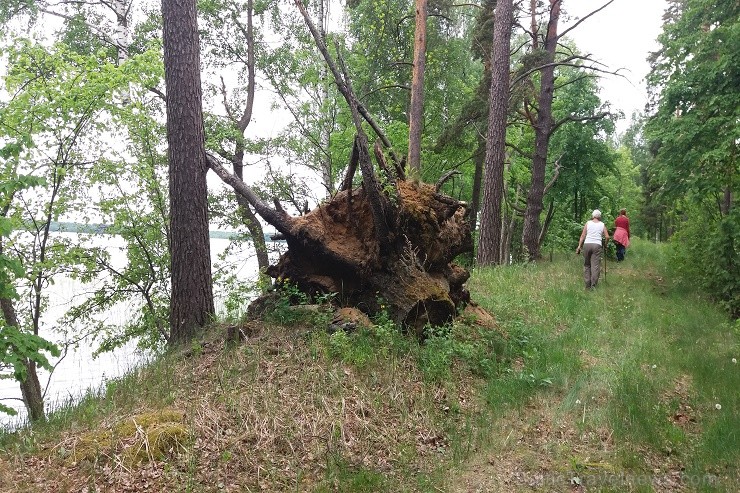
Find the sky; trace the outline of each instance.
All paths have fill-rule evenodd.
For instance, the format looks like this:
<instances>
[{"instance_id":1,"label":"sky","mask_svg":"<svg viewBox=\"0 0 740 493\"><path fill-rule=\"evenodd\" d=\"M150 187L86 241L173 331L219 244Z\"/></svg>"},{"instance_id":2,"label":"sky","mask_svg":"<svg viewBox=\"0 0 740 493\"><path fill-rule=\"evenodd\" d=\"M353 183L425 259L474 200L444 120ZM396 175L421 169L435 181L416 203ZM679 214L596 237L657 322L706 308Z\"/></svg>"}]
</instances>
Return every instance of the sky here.
<instances>
[{"instance_id":1,"label":"sky","mask_svg":"<svg viewBox=\"0 0 740 493\"><path fill-rule=\"evenodd\" d=\"M633 111L643 111L647 101L647 94L644 79L649 70L648 55L658 47L657 38L661 31L663 13L667 6L667 0L615 0L612 4L579 25L569 35L583 52L592 54L595 59L605 64L613 71L619 68L625 68L620 72L626 77L608 75L600 80L602 100L612 101L613 108L622 110L626 118L618 123L617 128L620 132L627 128ZM606 4L608 0L563 0L563 9L572 16L580 18L599 7ZM574 19L566 22L561 15L561 32L577 21Z\"/></svg>"}]
</instances>

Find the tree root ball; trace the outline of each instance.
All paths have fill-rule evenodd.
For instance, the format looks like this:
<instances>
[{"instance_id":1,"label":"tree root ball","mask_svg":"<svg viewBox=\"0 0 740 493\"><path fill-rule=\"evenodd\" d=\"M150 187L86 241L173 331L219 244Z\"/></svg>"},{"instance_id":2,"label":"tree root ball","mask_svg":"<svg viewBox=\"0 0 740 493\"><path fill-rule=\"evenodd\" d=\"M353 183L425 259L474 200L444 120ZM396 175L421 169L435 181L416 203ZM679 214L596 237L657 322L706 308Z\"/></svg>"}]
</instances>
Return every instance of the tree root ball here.
<instances>
[{"instance_id":1,"label":"tree root ball","mask_svg":"<svg viewBox=\"0 0 740 493\"><path fill-rule=\"evenodd\" d=\"M365 190L361 187L339 193L304 216L291 218L289 231L286 235L289 250L267 271L276 281L277 289L290 283L311 297L336 292L335 300L343 306L353 306L370 315L385 309L394 320L420 335L427 324L442 325L453 319L470 297L464 285L470 275L466 269L454 263L455 256L473 251L473 241L464 203L438 193L433 186L419 182L398 181L395 193L388 198L394 210L386 215L387 228L391 233L388 244L384 248L377 236L370 204Z\"/></svg>"}]
</instances>

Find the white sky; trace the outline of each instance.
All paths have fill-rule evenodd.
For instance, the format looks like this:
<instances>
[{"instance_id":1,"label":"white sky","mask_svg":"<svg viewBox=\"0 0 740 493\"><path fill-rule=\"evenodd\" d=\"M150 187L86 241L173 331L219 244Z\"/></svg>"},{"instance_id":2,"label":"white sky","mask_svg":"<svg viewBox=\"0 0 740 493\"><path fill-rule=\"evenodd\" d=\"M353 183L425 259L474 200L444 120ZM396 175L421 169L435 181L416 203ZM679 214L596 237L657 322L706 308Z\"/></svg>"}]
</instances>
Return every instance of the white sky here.
<instances>
[{"instance_id":1,"label":"white sky","mask_svg":"<svg viewBox=\"0 0 740 493\"><path fill-rule=\"evenodd\" d=\"M617 124L618 131L623 131L628 127L632 111L643 111L648 99L644 79L649 70L647 56L658 48L656 39L661 31L663 13L667 6L667 0L615 0L612 4L585 21L567 35L576 42L582 52L592 54L594 59L606 65L605 69L612 71L619 69L623 77L604 74L600 81L602 101L611 101L613 110L622 110L626 117ZM606 4L609 0L563 0L561 20L559 28L560 32L591 12ZM276 135L285 123L283 119L270 117L261 119L261 113L255 112L255 119L263 126L262 131L269 135ZM338 17L344 14L336 4L331 13ZM340 23L339 18L334 18L331 23ZM266 111L269 116L275 111Z\"/></svg>"},{"instance_id":2,"label":"white sky","mask_svg":"<svg viewBox=\"0 0 740 493\"><path fill-rule=\"evenodd\" d=\"M647 100L647 96L644 79L650 68L646 60L650 52L655 51L658 46L656 39L661 31L663 13L667 5L666 0L615 0L612 4L585 21L568 34L582 51L593 54L593 58L605 64L612 71L622 67L627 70L620 71L625 77L613 76L609 75L600 79L601 93L602 100L611 101L613 110L620 109L625 113L625 119L618 123L618 130L623 131L628 127L632 111L643 111ZM581 18L604 4L609 0L563 0L563 9L572 16ZM575 19L567 21L561 16L561 31L574 23Z\"/></svg>"}]
</instances>

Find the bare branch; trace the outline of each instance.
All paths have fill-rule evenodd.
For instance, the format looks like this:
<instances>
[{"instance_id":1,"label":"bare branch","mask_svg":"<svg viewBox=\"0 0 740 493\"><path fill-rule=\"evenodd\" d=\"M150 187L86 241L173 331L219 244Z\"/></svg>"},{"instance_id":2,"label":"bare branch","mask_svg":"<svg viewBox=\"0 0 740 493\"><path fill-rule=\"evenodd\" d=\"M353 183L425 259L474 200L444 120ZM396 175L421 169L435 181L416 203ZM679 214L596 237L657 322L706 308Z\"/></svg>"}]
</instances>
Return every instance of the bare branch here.
<instances>
[{"instance_id":1,"label":"bare branch","mask_svg":"<svg viewBox=\"0 0 740 493\"><path fill-rule=\"evenodd\" d=\"M231 111L231 107L229 103L227 98L227 94L225 82L223 76L220 77L221 83L221 92L223 100L223 105L229 119L232 123L236 123L236 119Z\"/></svg>"},{"instance_id":2,"label":"bare branch","mask_svg":"<svg viewBox=\"0 0 740 493\"><path fill-rule=\"evenodd\" d=\"M569 122L576 122L597 121L612 115L610 112L602 112L598 114L585 117L576 117L571 115L560 120L553 125L551 132L551 134L555 132L562 124Z\"/></svg>"},{"instance_id":3,"label":"bare branch","mask_svg":"<svg viewBox=\"0 0 740 493\"><path fill-rule=\"evenodd\" d=\"M600 78L600 76L595 74L582 74L582 75L566 81L562 84L554 86L554 90L556 91L566 86L577 82L584 79L596 78L596 79Z\"/></svg>"},{"instance_id":4,"label":"bare branch","mask_svg":"<svg viewBox=\"0 0 740 493\"><path fill-rule=\"evenodd\" d=\"M440 177L435 186L435 192L439 192L439 191L446 181L447 181L456 175L461 175L462 173L460 171L456 170L451 170L446 173Z\"/></svg>"},{"instance_id":5,"label":"bare branch","mask_svg":"<svg viewBox=\"0 0 740 493\"><path fill-rule=\"evenodd\" d=\"M514 55L520 51L525 47L526 47L528 43L526 42L522 42L520 45L513 50L512 49L511 55Z\"/></svg>"},{"instance_id":6,"label":"bare branch","mask_svg":"<svg viewBox=\"0 0 740 493\"><path fill-rule=\"evenodd\" d=\"M533 73L540 71L545 68L550 67L556 67L560 65L568 65L568 61L569 62L579 57L573 56L560 61L553 62L537 66L530 69L521 74L511 81L510 87L512 87ZM582 66L580 65L570 65L575 66Z\"/></svg>"},{"instance_id":7,"label":"bare branch","mask_svg":"<svg viewBox=\"0 0 740 493\"><path fill-rule=\"evenodd\" d=\"M609 0L608 2L580 19L573 25L566 29L558 35L558 39L563 38L566 34L574 29L586 20L602 10L615 1L613 0Z\"/></svg>"},{"instance_id":8,"label":"bare branch","mask_svg":"<svg viewBox=\"0 0 740 493\"><path fill-rule=\"evenodd\" d=\"M531 69L520 75L511 82L511 87L525 79L527 76L544 68L554 66L556 67L561 66L568 66L601 73L623 77L626 77L618 71L622 68L615 71L606 70L598 67L579 64L577 63L569 63L566 61L559 61L551 63L545 64ZM573 56L565 60L582 59L587 59L581 56Z\"/></svg>"},{"instance_id":9,"label":"bare branch","mask_svg":"<svg viewBox=\"0 0 740 493\"><path fill-rule=\"evenodd\" d=\"M128 47L116 41L107 34L103 28L86 22L86 26L95 33L105 42L123 51L124 53L128 53ZM61 18L68 21L72 21L76 20L73 16L39 7L39 11L48 15Z\"/></svg>"},{"instance_id":10,"label":"bare branch","mask_svg":"<svg viewBox=\"0 0 740 493\"><path fill-rule=\"evenodd\" d=\"M410 92L410 87L406 85L398 84L390 84L392 85L387 85L376 88L364 94L360 99L365 100L370 96L377 92L387 89L396 88L405 90Z\"/></svg>"},{"instance_id":11,"label":"bare branch","mask_svg":"<svg viewBox=\"0 0 740 493\"><path fill-rule=\"evenodd\" d=\"M286 214L277 211L266 204L259 198L251 188L235 175L224 168L212 154L206 152L206 160L208 165L224 182L232 187L237 193L246 198L250 204L264 219L275 227L279 231L286 234L290 233L289 223L291 218Z\"/></svg>"},{"instance_id":12,"label":"bare branch","mask_svg":"<svg viewBox=\"0 0 740 493\"><path fill-rule=\"evenodd\" d=\"M162 101L166 101L166 94L157 88L155 87L149 87L148 90L158 96Z\"/></svg>"},{"instance_id":13,"label":"bare branch","mask_svg":"<svg viewBox=\"0 0 740 493\"><path fill-rule=\"evenodd\" d=\"M543 191L544 196L554 184L559 176L561 170L561 166L560 162L563 156L562 154L561 156L557 158L554 164L554 173L550 181L545 187Z\"/></svg>"}]
</instances>

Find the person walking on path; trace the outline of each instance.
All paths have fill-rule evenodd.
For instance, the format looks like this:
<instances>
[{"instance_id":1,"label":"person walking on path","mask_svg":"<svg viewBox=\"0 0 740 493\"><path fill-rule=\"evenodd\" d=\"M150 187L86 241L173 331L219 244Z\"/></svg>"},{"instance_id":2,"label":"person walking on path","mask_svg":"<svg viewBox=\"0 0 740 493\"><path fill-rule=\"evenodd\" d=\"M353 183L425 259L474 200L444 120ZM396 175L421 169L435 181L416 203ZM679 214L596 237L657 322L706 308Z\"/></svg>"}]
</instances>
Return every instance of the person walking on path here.
<instances>
[{"instance_id":1,"label":"person walking on path","mask_svg":"<svg viewBox=\"0 0 740 493\"><path fill-rule=\"evenodd\" d=\"M592 219L585 224L580 237L578 246L575 253L579 255L582 249L584 254L584 274L585 286L587 290L595 288L598 284L600 272L602 253L602 238L605 238L608 244L609 238L609 234L607 229L601 219L601 212L597 209L592 212Z\"/></svg>"},{"instance_id":2,"label":"person walking on path","mask_svg":"<svg viewBox=\"0 0 740 493\"><path fill-rule=\"evenodd\" d=\"M622 208L619 213L619 215L615 220L615 226L616 228L613 237L613 239L616 245L616 251L617 261L620 262L624 260L626 248L629 247L630 239L629 219L626 215L626 209Z\"/></svg>"}]
</instances>

